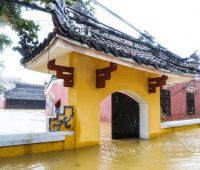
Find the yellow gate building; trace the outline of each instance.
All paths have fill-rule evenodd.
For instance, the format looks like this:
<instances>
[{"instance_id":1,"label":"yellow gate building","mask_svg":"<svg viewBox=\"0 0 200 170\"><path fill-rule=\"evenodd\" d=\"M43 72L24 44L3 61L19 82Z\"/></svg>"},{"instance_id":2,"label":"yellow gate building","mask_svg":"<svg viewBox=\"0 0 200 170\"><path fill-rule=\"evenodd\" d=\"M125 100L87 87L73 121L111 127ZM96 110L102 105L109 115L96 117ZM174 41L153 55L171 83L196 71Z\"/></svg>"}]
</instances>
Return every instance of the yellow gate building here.
<instances>
[{"instance_id":1,"label":"yellow gate building","mask_svg":"<svg viewBox=\"0 0 200 170\"><path fill-rule=\"evenodd\" d=\"M24 34L22 40L22 47L20 51L23 56L21 63L25 68L43 73L54 74L58 79L63 79L65 87L68 87L68 105L73 107L74 117L73 127L74 135L65 138L64 142L55 142L36 144L31 144L24 146L17 146L1 148L7 151L14 147L16 152L7 156L21 155L26 153L24 148L29 147L33 149L28 154L33 153L44 152L52 150L60 150L87 147L100 144L100 102L108 96L117 92L125 94L138 103L139 107L139 138L144 139L149 139L165 132L160 126L160 88L167 84L180 82L194 79L196 75L200 73L197 67L195 59L192 58L184 59L174 54L163 47L149 43L143 40L139 40L106 25L98 21L92 17L81 3L74 4L74 8L70 8L65 4L63 0L59 0L49 4L49 10L51 11L55 29L42 43L38 44L27 45L27 41L28 37Z\"/></svg>"}]
</instances>

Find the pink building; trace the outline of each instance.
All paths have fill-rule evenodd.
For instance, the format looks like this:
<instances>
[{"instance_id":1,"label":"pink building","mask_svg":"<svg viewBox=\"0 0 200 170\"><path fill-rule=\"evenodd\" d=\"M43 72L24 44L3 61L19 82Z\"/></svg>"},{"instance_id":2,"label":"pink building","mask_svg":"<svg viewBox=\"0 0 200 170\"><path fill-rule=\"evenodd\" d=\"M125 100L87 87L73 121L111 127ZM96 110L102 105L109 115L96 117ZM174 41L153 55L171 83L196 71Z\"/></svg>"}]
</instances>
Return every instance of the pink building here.
<instances>
[{"instance_id":1,"label":"pink building","mask_svg":"<svg viewBox=\"0 0 200 170\"><path fill-rule=\"evenodd\" d=\"M61 100L61 106L67 106L68 102L67 98L68 88L64 87L63 84L63 80L52 78L45 90L46 98L46 110L47 116L53 116L53 114L55 107L55 102L58 102L56 101Z\"/></svg>"},{"instance_id":2,"label":"pink building","mask_svg":"<svg viewBox=\"0 0 200 170\"><path fill-rule=\"evenodd\" d=\"M195 118L200 118L200 82L198 81L191 81L189 82L188 82L176 84L172 86L166 86L166 88L161 91L161 112L162 120L165 121L179 120Z\"/></svg>"}]
</instances>

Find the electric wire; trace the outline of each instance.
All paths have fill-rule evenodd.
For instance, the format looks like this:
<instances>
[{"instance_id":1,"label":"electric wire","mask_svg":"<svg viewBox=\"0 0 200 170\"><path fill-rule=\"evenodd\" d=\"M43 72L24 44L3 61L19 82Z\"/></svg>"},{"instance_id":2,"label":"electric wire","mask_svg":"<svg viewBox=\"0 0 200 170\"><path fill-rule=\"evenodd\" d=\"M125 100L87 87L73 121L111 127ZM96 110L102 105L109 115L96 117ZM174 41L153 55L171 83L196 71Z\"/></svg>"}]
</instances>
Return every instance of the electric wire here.
<instances>
[{"instance_id":1,"label":"electric wire","mask_svg":"<svg viewBox=\"0 0 200 170\"><path fill-rule=\"evenodd\" d=\"M195 80L190 80L185 86L175 92L171 95L169 96L172 97L183 90L193 81Z\"/></svg>"},{"instance_id":2,"label":"electric wire","mask_svg":"<svg viewBox=\"0 0 200 170\"><path fill-rule=\"evenodd\" d=\"M154 43L159 45L161 47L158 43L155 42L143 33L138 29L122 18L120 17L116 14L101 4L95 0L92 0L94 3L103 8L107 11L110 11L111 14L122 21L126 24L127 24L132 28L138 32L138 33ZM36 10L43 11L41 12L51 13L48 9L41 7L40 7L37 5L32 4L27 2L23 2L18 0L6 0L10 3L16 4L17 5L22 6ZM67 5L66 7L72 11L80 14L84 16L86 16L90 19L106 27L115 31L119 32L119 33L129 37L133 39L134 38L122 32L107 25L100 22L93 17L87 16L89 15L83 14L83 13L72 8Z\"/></svg>"},{"instance_id":3,"label":"electric wire","mask_svg":"<svg viewBox=\"0 0 200 170\"><path fill-rule=\"evenodd\" d=\"M37 10L43 12L50 13L50 11L45 8L39 6L34 4L29 3L24 1L14 0L7 0L7 2L17 5L25 7L30 8L34 10Z\"/></svg>"},{"instance_id":4,"label":"electric wire","mask_svg":"<svg viewBox=\"0 0 200 170\"><path fill-rule=\"evenodd\" d=\"M95 0L90 0L100 7L109 13L113 16L121 21L125 24L132 28L133 29L141 35L148 39L149 40L153 43L154 43L160 46L160 44L158 44L158 43L154 41L150 38L137 28L121 17L106 7L97 1Z\"/></svg>"},{"instance_id":5,"label":"electric wire","mask_svg":"<svg viewBox=\"0 0 200 170\"><path fill-rule=\"evenodd\" d=\"M122 22L127 25L131 28L135 30L137 32L142 36L144 37L153 43L159 46L159 47L164 49L168 51L167 49L161 46L161 45L150 38L137 28L121 17L103 5L97 1L95 0L90 0L94 3L109 13L113 16L118 19ZM7 0L8 2L22 6L37 10L48 13L50 13L50 11L45 8L40 7L36 5L34 5L29 3L16 0ZM122 34L130 37L130 36L120 31L106 25L100 22L92 17L86 16L93 20L94 20L100 24L101 24L118 32ZM191 80L182 88L171 95L169 96L172 97L183 90L184 89L194 80ZM68 7L71 10L77 13L79 13L81 12L77 11L72 8ZM195 108L196 111L200 106L200 105ZM38 22L42 22L40 21L35 21ZM81 13L81 14L85 15L83 13Z\"/></svg>"},{"instance_id":6,"label":"electric wire","mask_svg":"<svg viewBox=\"0 0 200 170\"><path fill-rule=\"evenodd\" d=\"M146 35L141 31L137 28L121 17L103 5L97 1L95 0L90 0L94 3L105 10L118 19L139 33L139 34L147 39L153 43L155 45L153 45L149 43L143 42L135 38L116 29L98 21L98 20L93 17L91 17L66 5L67 8L71 10L72 13L77 13L83 15L81 16L85 16L89 19L92 20L113 31L116 33L118 32L121 36L124 36L124 38L127 38L132 41L136 41L138 43L153 47L159 49L160 51L163 50L166 52L167 52L171 53L174 57L182 59L180 57L175 54L171 52L166 48L162 46L158 43L156 42ZM15 4L24 6L30 8L31 8L45 12L50 13L52 12L48 10L48 9L40 7L36 5L31 4L27 2L24 2L16 0L7 0L10 2ZM157 55L155 56L158 58L159 58Z\"/></svg>"}]
</instances>

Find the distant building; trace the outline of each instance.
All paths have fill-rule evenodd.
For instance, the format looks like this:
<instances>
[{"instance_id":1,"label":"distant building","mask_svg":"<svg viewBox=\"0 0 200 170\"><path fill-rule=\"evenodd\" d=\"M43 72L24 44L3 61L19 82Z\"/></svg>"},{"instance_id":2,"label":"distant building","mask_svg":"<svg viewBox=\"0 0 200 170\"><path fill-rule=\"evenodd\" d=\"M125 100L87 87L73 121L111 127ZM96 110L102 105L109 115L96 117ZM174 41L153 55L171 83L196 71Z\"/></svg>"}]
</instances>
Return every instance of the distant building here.
<instances>
[{"instance_id":1,"label":"distant building","mask_svg":"<svg viewBox=\"0 0 200 170\"><path fill-rule=\"evenodd\" d=\"M45 109L46 102L45 97L44 90L44 86L40 85L27 84L23 83L15 83L15 87L5 92L4 95L3 99L1 99L3 103L4 104L0 104L6 109Z\"/></svg>"},{"instance_id":2,"label":"distant building","mask_svg":"<svg viewBox=\"0 0 200 170\"><path fill-rule=\"evenodd\" d=\"M5 77L0 75L0 85L3 85L7 90L11 89L15 87L15 83L20 83L21 81L21 79L20 78L12 77Z\"/></svg>"},{"instance_id":3,"label":"distant building","mask_svg":"<svg viewBox=\"0 0 200 170\"><path fill-rule=\"evenodd\" d=\"M161 89L161 115L162 121L171 121L176 120L191 119L200 118L200 82L198 81L189 81L191 82L177 83L179 84L170 85L166 85L162 91Z\"/></svg>"}]
</instances>

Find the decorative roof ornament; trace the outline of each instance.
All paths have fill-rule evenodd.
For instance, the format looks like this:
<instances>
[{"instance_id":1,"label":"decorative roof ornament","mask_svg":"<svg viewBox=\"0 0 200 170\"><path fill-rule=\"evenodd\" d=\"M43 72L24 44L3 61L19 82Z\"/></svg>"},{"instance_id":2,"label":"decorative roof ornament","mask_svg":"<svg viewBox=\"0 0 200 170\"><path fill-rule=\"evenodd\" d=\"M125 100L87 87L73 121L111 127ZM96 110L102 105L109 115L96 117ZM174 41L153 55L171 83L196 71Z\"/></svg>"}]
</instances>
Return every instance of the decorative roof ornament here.
<instances>
[{"instance_id":1,"label":"decorative roof ornament","mask_svg":"<svg viewBox=\"0 0 200 170\"><path fill-rule=\"evenodd\" d=\"M200 55L196 53L198 53L197 49L193 54L192 54L187 58L183 60L185 60L189 63L195 67L195 69L200 69Z\"/></svg>"},{"instance_id":2,"label":"decorative roof ornament","mask_svg":"<svg viewBox=\"0 0 200 170\"><path fill-rule=\"evenodd\" d=\"M93 17L92 13L89 11L85 5L85 4L82 0L78 0L80 1L74 3L73 8L75 10L87 16ZM77 16L82 17L80 14ZM87 19L86 17L85 19Z\"/></svg>"},{"instance_id":3,"label":"decorative roof ornament","mask_svg":"<svg viewBox=\"0 0 200 170\"><path fill-rule=\"evenodd\" d=\"M59 24L63 27L67 29L70 29L71 27L71 20L69 18L69 13L66 7L66 5L64 1L65 0L56 0L56 4L55 4L51 2L49 4L47 7L52 11L54 11L56 16L59 21ZM54 25L55 23L57 27L57 22L56 24L54 20Z\"/></svg>"},{"instance_id":4,"label":"decorative roof ornament","mask_svg":"<svg viewBox=\"0 0 200 170\"><path fill-rule=\"evenodd\" d=\"M144 31L144 35L140 35L138 38L138 40L151 44L154 44L154 42L153 42L155 38L155 37L148 32L149 31ZM148 38L147 39L147 37L148 37Z\"/></svg>"},{"instance_id":5,"label":"decorative roof ornament","mask_svg":"<svg viewBox=\"0 0 200 170\"><path fill-rule=\"evenodd\" d=\"M19 34L20 38L20 40L18 44L20 44L20 46L12 48L15 50L19 51L19 52L22 56L26 55L30 55L32 53L33 49L37 47L38 43L38 41L34 41L32 37L28 36L28 35L25 31L21 31Z\"/></svg>"},{"instance_id":6,"label":"decorative roof ornament","mask_svg":"<svg viewBox=\"0 0 200 170\"><path fill-rule=\"evenodd\" d=\"M115 57L119 57L120 60L124 60L140 65L153 68L159 70L177 74L192 74L194 75L199 74L200 76L200 71L198 67L197 61L193 55L190 59L184 59L171 52L165 48L159 46L144 40L137 39L105 24L100 22L93 17L90 16L87 9L84 5L82 1L79 3L74 3L74 7L70 7L66 5L64 0L55 0L49 4L49 8L52 14L54 25L55 27L54 32L49 34L48 38L38 45L29 51L28 51L23 47L17 50L22 51L22 55L24 56L21 61L21 64L25 64L33 59L47 47L52 39L57 35L62 36L70 40L73 40L85 45L89 48L93 48L97 51L112 55Z\"/></svg>"}]
</instances>

